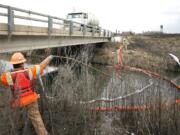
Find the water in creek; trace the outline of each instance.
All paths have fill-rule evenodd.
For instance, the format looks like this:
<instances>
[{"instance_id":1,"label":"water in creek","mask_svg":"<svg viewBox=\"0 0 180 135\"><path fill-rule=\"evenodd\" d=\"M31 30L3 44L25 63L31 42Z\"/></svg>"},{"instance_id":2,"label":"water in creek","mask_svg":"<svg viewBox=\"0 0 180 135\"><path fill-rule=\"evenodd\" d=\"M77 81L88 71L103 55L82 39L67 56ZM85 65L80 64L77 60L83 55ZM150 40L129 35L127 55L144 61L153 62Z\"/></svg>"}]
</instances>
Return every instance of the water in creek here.
<instances>
[{"instance_id":1,"label":"water in creek","mask_svg":"<svg viewBox=\"0 0 180 135\"><path fill-rule=\"evenodd\" d=\"M112 134L112 135L136 134L140 135L155 134L159 135L162 134L172 134L170 133L178 134L179 112L178 113L179 106L173 102L178 98L178 91L169 83L163 80L157 78L153 78L138 72L127 71L125 70L120 72L115 70L113 67L109 68L100 67L97 69L101 69L101 72L95 71L86 67L82 67L78 73L73 71L68 64L60 67L57 75L52 83L52 87L48 89L47 94L49 98L53 129L55 134L68 134L107 135ZM119 107L140 106L142 107L146 105L152 105L152 108L148 108L145 110L131 110L121 109L122 110L111 109L114 107L118 108ZM111 102L106 102L106 100L113 101ZM106 108L108 110L102 110ZM102 108L98 110L97 108Z\"/></svg>"},{"instance_id":2,"label":"water in creek","mask_svg":"<svg viewBox=\"0 0 180 135\"><path fill-rule=\"evenodd\" d=\"M71 53L68 56L76 59L76 61L72 60L68 60L60 61L64 64L59 64L57 68L57 72L46 75L42 77L43 81L43 86L40 85L39 80L37 80L37 90L41 95L39 102L41 113L43 117L44 123L51 135L133 135L178 135L179 131L180 120L179 105L175 103L179 96L177 89L168 82L161 79L148 76L142 73L126 70L118 71L113 67L108 67L95 65L91 65L89 61L93 54L93 49L89 47L82 49L79 56ZM27 126L22 126L24 133L24 135L35 135L34 129L33 129L31 124L27 119L25 110L20 110L24 117L19 121L13 122L15 112L8 107L8 101L11 97L6 88L1 85L2 92L6 96L1 96L0 117L1 121L0 128L0 135L17 135L20 131L12 127L16 125L29 125ZM151 107L145 109L146 105ZM65 50L66 54L70 50ZM1 72L5 68L2 66ZM45 91L42 90L44 86Z\"/></svg>"}]
</instances>

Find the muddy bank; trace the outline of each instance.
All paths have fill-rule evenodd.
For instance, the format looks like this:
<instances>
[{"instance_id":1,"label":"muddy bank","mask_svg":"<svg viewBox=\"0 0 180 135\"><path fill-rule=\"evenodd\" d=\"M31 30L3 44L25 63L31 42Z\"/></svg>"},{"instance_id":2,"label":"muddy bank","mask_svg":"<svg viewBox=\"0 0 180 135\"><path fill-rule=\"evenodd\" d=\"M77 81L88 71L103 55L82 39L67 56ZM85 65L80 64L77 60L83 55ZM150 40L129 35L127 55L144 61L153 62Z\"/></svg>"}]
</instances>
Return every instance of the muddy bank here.
<instances>
[{"instance_id":1,"label":"muddy bank","mask_svg":"<svg viewBox=\"0 0 180 135\"><path fill-rule=\"evenodd\" d=\"M98 46L97 45L94 51L94 55L95 54L92 60L92 63L96 64L105 65L113 66L115 65L117 61L116 60L116 51L119 47L121 43L116 43L111 42Z\"/></svg>"}]
</instances>

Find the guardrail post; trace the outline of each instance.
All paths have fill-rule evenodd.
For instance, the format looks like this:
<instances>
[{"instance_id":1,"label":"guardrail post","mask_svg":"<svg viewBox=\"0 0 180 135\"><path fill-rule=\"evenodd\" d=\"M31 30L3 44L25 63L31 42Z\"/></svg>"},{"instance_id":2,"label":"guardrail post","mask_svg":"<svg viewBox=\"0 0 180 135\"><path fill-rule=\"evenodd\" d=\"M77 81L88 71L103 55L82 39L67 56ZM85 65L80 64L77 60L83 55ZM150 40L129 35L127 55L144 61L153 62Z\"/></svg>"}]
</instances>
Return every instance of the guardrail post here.
<instances>
[{"instance_id":1,"label":"guardrail post","mask_svg":"<svg viewBox=\"0 0 180 135\"><path fill-rule=\"evenodd\" d=\"M112 35L111 31L109 31L109 37L113 36Z\"/></svg>"},{"instance_id":2,"label":"guardrail post","mask_svg":"<svg viewBox=\"0 0 180 135\"><path fill-rule=\"evenodd\" d=\"M104 30L103 35L105 38L106 34L106 30Z\"/></svg>"},{"instance_id":3,"label":"guardrail post","mask_svg":"<svg viewBox=\"0 0 180 135\"><path fill-rule=\"evenodd\" d=\"M101 35L101 28L100 27L98 28L99 32L99 38Z\"/></svg>"},{"instance_id":4,"label":"guardrail post","mask_svg":"<svg viewBox=\"0 0 180 135\"><path fill-rule=\"evenodd\" d=\"M72 35L73 33L73 23L74 22L70 21L69 30L69 35Z\"/></svg>"},{"instance_id":5,"label":"guardrail post","mask_svg":"<svg viewBox=\"0 0 180 135\"><path fill-rule=\"evenodd\" d=\"M51 34L53 30L53 21L51 17L48 17L48 35L52 35Z\"/></svg>"},{"instance_id":6,"label":"guardrail post","mask_svg":"<svg viewBox=\"0 0 180 135\"><path fill-rule=\"evenodd\" d=\"M91 30L92 28L92 37L94 37L95 31L94 26L92 26Z\"/></svg>"},{"instance_id":7,"label":"guardrail post","mask_svg":"<svg viewBox=\"0 0 180 135\"><path fill-rule=\"evenodd\" d=\"M83 26L83 36L87 35L86 34L87 28L85 24Z\"/></svg>"},{"instance_id":8,"label":"guardrail post","mask_svg":"<svg viewBox=\"0 0 180 135\"><path fill-rule=\"evenodd\" d=\"M8 7L8 33L10 36L13 30L14 32L14 10L13 12L12 7Z\"/></svg>"}]
</instances>

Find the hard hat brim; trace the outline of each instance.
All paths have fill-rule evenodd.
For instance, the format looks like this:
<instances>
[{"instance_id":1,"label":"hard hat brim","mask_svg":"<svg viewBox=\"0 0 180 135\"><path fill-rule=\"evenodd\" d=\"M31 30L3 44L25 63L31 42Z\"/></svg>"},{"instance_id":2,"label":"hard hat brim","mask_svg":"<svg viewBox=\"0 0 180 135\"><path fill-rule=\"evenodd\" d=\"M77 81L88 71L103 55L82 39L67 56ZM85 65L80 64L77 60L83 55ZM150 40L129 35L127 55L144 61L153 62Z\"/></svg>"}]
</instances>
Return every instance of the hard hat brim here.
<instances>
[{"instance_id":1,"label":"hard hat brim","mask_svg":"<svg viewBox=\"0 0 180 135\"><path fill-rule=\"evenodd\" d=\"M10 63L14 65L24 63L26 62L26 59L23 59L23 60L16 62L11 61Z\"/></svg>"}]
</instances>

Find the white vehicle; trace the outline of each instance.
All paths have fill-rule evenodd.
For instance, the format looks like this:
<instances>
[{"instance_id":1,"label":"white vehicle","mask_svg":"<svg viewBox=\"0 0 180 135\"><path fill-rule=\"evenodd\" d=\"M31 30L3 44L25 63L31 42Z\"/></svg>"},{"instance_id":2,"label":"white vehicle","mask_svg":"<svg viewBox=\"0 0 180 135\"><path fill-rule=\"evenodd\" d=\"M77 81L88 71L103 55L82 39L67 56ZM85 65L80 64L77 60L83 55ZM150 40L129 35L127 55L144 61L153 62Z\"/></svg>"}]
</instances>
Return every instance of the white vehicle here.
<instances>
[{"instance_id":1,"label":"white vehicle","mask_svg":"<svg viewBox=\"0 0 180 135\"><path fill-rule=\"evenodd\" d=\"M87 25L88 21L88 14L83 12L76 12L72 13L69 13L67 16L67 20L68 20L79 23Z\"/></svg>"},{"instance_id":2,"label":"white vehicle","mask_svg":"<svg viewBox=\"0 0 180 135\"><path fill-rule=\"evenodd\" d=\"M99 21L96 19L95 19L93 15L87 13L81 12L75 12L71 13L68 13L67 18L68 21L64 23L69 24L69 21L76 22L78 23L73 23L73 27L81 28L78 30L82 31L83 30L83 26L86 25L88 25L89 30L88 31L92 32L92 26L96 28L99 28Z\"/></svg>"}]
</instances>

